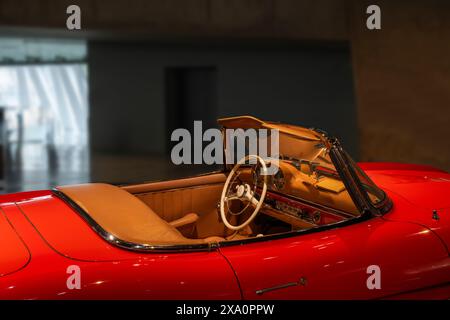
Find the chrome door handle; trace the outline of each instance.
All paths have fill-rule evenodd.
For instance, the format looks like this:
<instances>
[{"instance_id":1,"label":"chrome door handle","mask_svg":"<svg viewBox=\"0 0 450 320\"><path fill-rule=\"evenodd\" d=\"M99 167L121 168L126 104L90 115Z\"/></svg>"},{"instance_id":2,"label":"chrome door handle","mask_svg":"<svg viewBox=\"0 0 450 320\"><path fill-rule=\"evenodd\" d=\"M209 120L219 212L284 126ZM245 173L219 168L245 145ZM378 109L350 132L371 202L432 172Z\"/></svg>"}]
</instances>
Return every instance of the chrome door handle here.
<instances>
[{"instance_id":1,"label":"chrome door handle","mask_svg":"<svg viewBox=\"0 0 450 320\"><path fill-rule=\"evenodd\" d=\"M291 282L274 286L272 287L260 289L255 292L257 295L261 295L267 292L287 288L289 287L301 285L302 286L306 286L307 282L307 280L305 277L301 277L298 282Z\"/></svg>"}]
</instances>

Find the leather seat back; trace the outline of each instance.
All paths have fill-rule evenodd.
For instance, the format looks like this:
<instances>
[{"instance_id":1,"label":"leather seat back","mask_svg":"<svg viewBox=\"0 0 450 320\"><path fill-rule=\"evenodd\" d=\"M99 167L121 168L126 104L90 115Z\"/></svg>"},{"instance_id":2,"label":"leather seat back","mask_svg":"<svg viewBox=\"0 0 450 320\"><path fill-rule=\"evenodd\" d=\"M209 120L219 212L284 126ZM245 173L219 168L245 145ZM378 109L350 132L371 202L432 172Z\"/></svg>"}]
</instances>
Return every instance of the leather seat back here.
<instances>
[{"instance_id":1,"label":"leather seat back","mask_svg":"<svg viewBox=\"0 0 450 320\"><path fill-rule=\"evenodd\" d=\"M187 239L177 230L157 215L153 210L140 200L128 192L118 187L112 185L99 183L86 184L58 187L57 189L62 192L79 206L99 225L109 233L119 239L138 244L156 245L175 244L189 244L204 243L204 239Z\"/></svg>"}]
</instances>

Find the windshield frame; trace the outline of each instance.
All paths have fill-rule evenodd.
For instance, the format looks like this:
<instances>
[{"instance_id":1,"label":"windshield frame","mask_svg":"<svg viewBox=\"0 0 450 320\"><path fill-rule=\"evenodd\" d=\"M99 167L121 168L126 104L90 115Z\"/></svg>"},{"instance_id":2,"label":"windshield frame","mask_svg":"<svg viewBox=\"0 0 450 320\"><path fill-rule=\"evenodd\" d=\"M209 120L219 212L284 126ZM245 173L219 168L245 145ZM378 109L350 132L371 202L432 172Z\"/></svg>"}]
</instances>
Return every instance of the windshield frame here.
<instances>
[{"instance_id":1,"label":"windshield frame","mask_svg":"<svg viewBox=\"0 0 450 320\"><path fill-rule=\"evenodd\" d=\"M371 201L363 184L359 177L355 167L357 164L348 154L343 148L337 138L329 136L327 132L316 128L308 128L311 130L320 135L329 153L330 158L355 205L361 216L379 216L388 212L392 207L392 202L384 190L369 178L370 182L385 196L379 203L375 204ZM227 164L225 157L226 140L224 132L227 127L222 125L222 133L223 155L224 159L223 166L223 172L228 173L234 165L231 164ZM367 175L360 167L357 168ZM284 134L291 135L289 133Z\"/></svg>"},{"instance_id":2,"label":"windshield frame","mask_svg":"<svg viewBox=\"0 0 450 320\"><path fill-rule=\"evenodd\" d=\"M348 154L342 147L338 139L334 138L328 138L332 145L330 152L333 156L331 157L333 162L344 181L353 182L349 184L348 190L354 201L356 206L359 208L362 215L370 214L376 216L382 215L388 212L392 207L392 202L384 190L380 187L368 177L372 184L385 196L379 203L375 204L371 201L365 188L356 171L357 163L352 160ZM360 167L357 168L367 175Z\"/></svg>"}]
</instances>

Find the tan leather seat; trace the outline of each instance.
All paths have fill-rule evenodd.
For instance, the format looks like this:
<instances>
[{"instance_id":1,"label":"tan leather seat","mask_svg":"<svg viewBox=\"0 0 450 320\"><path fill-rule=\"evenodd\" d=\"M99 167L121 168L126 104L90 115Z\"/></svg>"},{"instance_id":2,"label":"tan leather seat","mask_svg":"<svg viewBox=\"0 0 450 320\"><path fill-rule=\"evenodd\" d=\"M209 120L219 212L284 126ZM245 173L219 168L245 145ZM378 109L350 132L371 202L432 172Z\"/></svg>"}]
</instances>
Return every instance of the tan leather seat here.
<instances>
[{"instance_id":1,"label":"tan leather seat","mask_svg":"<svg viewBox=\"0 0 450 320\"><path fill-rule=\"evenodd\" d=\"M179 244L197 244L222 241L226 239L219 237L208 237L204 239L190 239L185 237L175 228L161 218L150 208L140 200L128 192L118 187L112 185L100 183L87 184L58 187L57 189L62 192L71 199L87 213L99 225L109 233L119 239L137 244L156 245Z\"/></svg>"},{"instance_id":2,"label":"tan leather seat","mask_svg":"<svg viewBox=\"0 0 450 320\"><path fill-rule=\"evenodd\" d=\"M176 228L182 227L187 225L195 223L197 220L198 222L199 216L195 213L189 213L180 218L169 222L169 225Z\"/></svg>"}]
</instances>

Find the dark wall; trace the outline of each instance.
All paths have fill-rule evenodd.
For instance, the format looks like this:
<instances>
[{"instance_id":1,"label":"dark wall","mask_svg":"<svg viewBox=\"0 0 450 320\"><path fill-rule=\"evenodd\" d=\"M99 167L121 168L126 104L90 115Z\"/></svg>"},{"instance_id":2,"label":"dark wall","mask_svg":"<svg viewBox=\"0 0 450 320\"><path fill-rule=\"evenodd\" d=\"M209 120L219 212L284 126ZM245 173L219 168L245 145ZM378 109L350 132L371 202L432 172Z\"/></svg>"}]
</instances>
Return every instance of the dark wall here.
<instances>
[{"instance_id":1,"label":"dark wall","mask_svg":"<svg viewBox=\"0 0 450 320\"><path fill-rule=\"evenodd\" d=\"M450 170L450 151L448 139L450 135L450 2L438 0L424 1L409 1L403 0L391 1L383 0L375 2L381 7L381 30L371 31L365 28L365 9L372 1L359 1L352 1L351 19L351 37L353 64L355 79L361 151L361 159L367 161L395 161L433 165L446 170Z\"/></svg>"},{"instance_id":2,"label":"dark wall","mask_svg":"<svg viewBox=\"0 0 450 320\"><path fill-rule=\"evenodd\" d=\"M139 39L145 38L149 40L174 39L184 40L201 38L206 39L276 39L337 41L348 39L346 19L345 0L192 0L186 1L172 0L24 0L0 0L0 34L2 26L11 27L44 28L61 35L72 37L80 36L93 38L128 39L132 38ZM66 30L66 7L76 3L82 10L82 29L75 32Z\"/></svg>"},{"instance_id":3,"label":"dark wall","mask_svg":"<svg viewBox=\"0 0 450 320\"><path fill-rule=\"evenodd\" d=\"M89 44L90 120L91 145L94 152L112 152L148 154L164 154L168 137L165 130L166 116L165 103L164 72L167 67L217 67L217 112L218 116L253 115L265 119L321 128L341 138L349 151L356 156L358 150L357 129L351 66L349 50L344 47L280 47L274 50L263 47L248 48L232 46L227 48L198 46L194 47L94 42Z\"/></svg>"}]
</instances>

